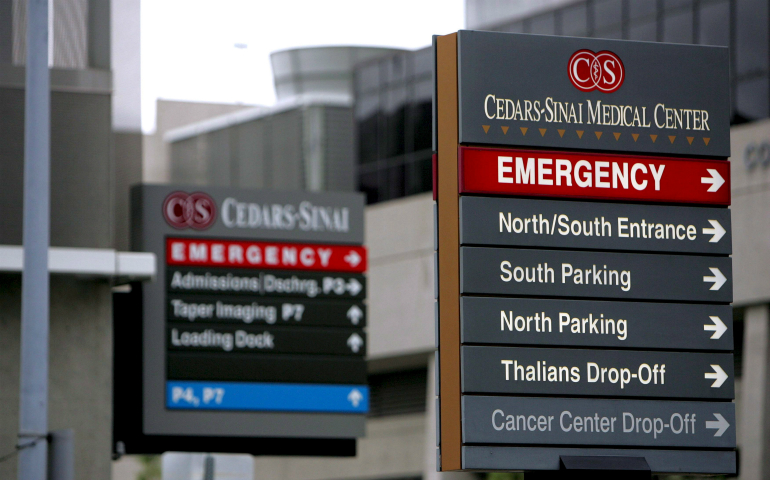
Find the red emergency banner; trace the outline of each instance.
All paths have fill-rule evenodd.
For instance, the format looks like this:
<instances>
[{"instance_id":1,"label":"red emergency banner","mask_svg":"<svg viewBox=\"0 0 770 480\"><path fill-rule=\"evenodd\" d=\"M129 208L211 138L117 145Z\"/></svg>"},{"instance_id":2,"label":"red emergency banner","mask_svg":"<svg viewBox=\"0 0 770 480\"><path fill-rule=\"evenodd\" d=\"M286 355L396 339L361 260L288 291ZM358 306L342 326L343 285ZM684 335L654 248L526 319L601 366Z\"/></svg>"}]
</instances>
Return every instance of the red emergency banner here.
<instances>
[{"instance_id":1,"label":"red emergency banner","mask_svg":"<svg viewBox=\"0 0 770 480\"><path fill-rule=\"evenodd\" d=\"M365 272L367 268L367 251L365 247L332 245L239 241L183 238L166 238L166 265L242 268L265 268L272 269L347 272Z\"/></svg>"},{"instance_id":2,"label":"red emergency banner","mask_svg":"<svg viewBox=\"0 0 770 480\"><path fill-rule=\"evenodd\" d=\"M483 194L583 198L695 204L730 205L730 163L722 160L688 159L610 154L562 152L555 151L459 147L459 186L461 194Z\"/></svg>"}]
</instances>

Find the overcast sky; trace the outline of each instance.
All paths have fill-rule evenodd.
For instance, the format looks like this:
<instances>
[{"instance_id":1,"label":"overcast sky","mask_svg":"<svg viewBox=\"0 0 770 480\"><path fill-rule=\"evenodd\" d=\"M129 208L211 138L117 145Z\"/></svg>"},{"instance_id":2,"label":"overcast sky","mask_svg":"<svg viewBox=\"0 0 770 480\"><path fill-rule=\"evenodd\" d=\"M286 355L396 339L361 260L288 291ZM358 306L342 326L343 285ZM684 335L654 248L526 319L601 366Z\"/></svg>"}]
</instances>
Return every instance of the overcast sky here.
<instances>
[{"instance_id":1,"label":"overcast sky","mask_svg":"<svg viewBox=\"0 0 770 480\"><path fill-rule=\"evenodd\" d=\"M155 102L156 98L196 101L272 105L275 101L269 57L270 52L294 47L324 45L359 45L395 47L416 49L430 44L431 35L448 33L464 27L464 0L143 0L142 5L142 123L144 131L153 131L155 122Z\"/></svg>"}]
</instances>

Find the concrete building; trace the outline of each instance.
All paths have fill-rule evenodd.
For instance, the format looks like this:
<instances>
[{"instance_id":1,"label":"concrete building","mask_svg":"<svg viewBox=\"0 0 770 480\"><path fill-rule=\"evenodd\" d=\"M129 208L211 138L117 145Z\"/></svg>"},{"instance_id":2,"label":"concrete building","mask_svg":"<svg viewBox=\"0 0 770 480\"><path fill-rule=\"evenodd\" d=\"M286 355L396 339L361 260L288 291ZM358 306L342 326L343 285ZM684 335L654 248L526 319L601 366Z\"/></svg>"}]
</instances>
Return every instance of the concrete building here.
<instances>
[{"instance_id":1,"label":"concrete building","mask_svg":"<svg viewBox=\"0 0 770 480\"><path fill-rule=\"evenodd\" d=\"M116 252L120 203L126 199L119 186L118 177L128 178L141 158L136 142L136 91L113 97L113 85L136 80L121 76L138 70L138 56L126 57L124 51L136 51L139 1L84 0L77 2L53 0L49 32L52 48L49 55L51 94L51 248L49 407L49 429L73 428L75 432L75 467L79 478L105 479L110 477L112 366L112 323L111 288L119 277L141 272L135 256ZM0 375L2 409L0 415L0 453L13 452L18 433L22 216L22 178L24 158L24 129L26 2L21 0L1 0L0 5L0 175L3 187L0 191ZM0 463L0 478L16 478L16 458ZM126 22L111 29L111 9L124 13ZM121 59L119 73L112 73L112 45Z\"/></svg>"},{"instance_id":2,"label":"concrete building","mask_svg":"<svg viewBox=\"0 0 770 480\"><path fill-rule=\"evenodd\" d=\"M293 49L273 53L271 57L278 103L271 108L257 107L233 112L165 131L161 148L168 148L167 179L174 183L282 189L355 191L356 187L356 161L354 151L354 125L352 111L354 65L373 57L394 53L392 49L356 47L320 47Z\"/></svg>"},{"instance_id":3,"label":"concrete building","mask_svg":"<svg viewBox=\"0 0 770 480\"><path fill-rule=\"evenodd\" d=\"M156 121L155 131L144 135L142 146L142 174L141 181L149 183L170 183L171 176L170 145L164 138L167 133L182 127L243 110L262 111L260 107L252 105L210 103L206 102L192 102L158 99L156 103Z\"/></svg>"},{"instance_id":4,"label":"concrete building","mask_svg":"<svg viewBox=\"0 0 770 480\"><path fill-rule=\"evenodd\" d=\"M300 480L470 478L477 474L435 474L433 247L430 148L431 50L410 52L357 48L295 49L273 55L278 105L269 108L159 101L157 133L142 140L139 123L138 0L83 0L84 9L73 9L70 0L54 0L52 75L52 246L51 319L50 428L75 428L77 478L134 480L144 467L136 457L111 462L112 328L111 288L123 278L148 275L153 269L118 251L128 248L128 186L141 180L165 182L318 190L359 190L367 193L366 244L369 250L369 379L372 411L356 459L255 457L255 478ZM733 102L732 165L737 395L741 479L770 477L770 288L765 278L770 266L770 219L766 216L770 178L770 107L768 76L768 0L722 0L635 2L628 0L517 2L467 0L468 27L522 32L731 45ZM0 455L15 448L18 422L21 208L21 177L23 158L24 1L0 0L0 175L6 188L0 189L0 398L5 406L0 415ZM16 461L0 462L0 478L15 478Z\"/></svg>"}]
</instances>

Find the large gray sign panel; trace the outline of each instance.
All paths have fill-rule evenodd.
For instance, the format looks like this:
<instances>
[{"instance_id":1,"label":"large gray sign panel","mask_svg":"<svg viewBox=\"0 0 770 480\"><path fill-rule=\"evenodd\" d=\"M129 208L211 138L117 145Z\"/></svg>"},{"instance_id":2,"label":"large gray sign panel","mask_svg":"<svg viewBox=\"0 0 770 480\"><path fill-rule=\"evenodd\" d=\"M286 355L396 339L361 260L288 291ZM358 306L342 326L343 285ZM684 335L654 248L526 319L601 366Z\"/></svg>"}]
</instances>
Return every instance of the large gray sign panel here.
<instances>
[{"instance_id":1,"label":"large gray sign panel","mask_svg":"<svg viewBox=\"0 0 770 480\"><path fill-rule=\"evenodd\" d=\"M461 350L461 380L463 393L489 393L543 395L642 397L659 398L721 399L725 400L734 399L734 371L732 354L716 353L687 353L659 351L601 350L510 347L463 346Z\"/></svg>"},{"instance_id":2,"label":"large gray sign panel","mask_svg":"<svg viewBox=\"0 0 770 480\"><path fill-rule=\"evenodd\" d=\"M645 459L652 472L676 474L723 474L734 475L737 470L737 456L735 450L660 450L627 448L623 449L601 448L575 448L551 446L547 447L471 446L462 446L462 467L470 470L525 470L530 471L559 470L561 456L573 456L580 457L591 456L640 457Z\"/></svg>"},{"instance_id":3,"label":"large gray sign panel","mask_svg":"<svg viewBox=\"0 0 770 480\"><path fill-rule=\"evenodd\" d=\"M467 294L512 295L627 299L667 300L728 303L732 301L732 276L731 259L726 257L638 254L557 250L460 247L460 293Z\"/></svg>"},{"instance_id":4,"label":"large gray sign panel","mask_svg":"<svg viewBox=\"0 0 770 480\"><path fill-rule=\"evenodd\" d=\"M715 47L469 31L459 31L457 37L459 97L459 143L544 147L575 150L579 149L721 157L730 157L730 136L729 50L725 47Z\"/></svg>"},{"instance_id":5,"label":"large gray sign panel","mask_svg":"<svg viewBox=\"0 0 770 480\"><path fill-rule=\"evenodd\" d=\"M604 250L652 251L726 255L732 253L730 210L723 208L710 208L544 200L465 196L460 199L460 243L467 245L489 245Z\"/></svg>"},{"instance_id":6,"label":"large gray sign panel","mask_svg":"<svg viewBox=\"0 0 770 480\"><path fill-rule=\"evenodd\" d=\"M182 351L167 352L168 334L166 320L171 299L189 299L199 294L202 301L210 302L212 294L225 301L237 296L251 303L255 293L261 300L282 295L287 303L301 305L308 300L333 299L336 312L340 301L351 302L365 296L365 279L359 275L327 273L184 267L166 267L166 238L235 239L336 244L363 244L363 195L356 193L273 192L197 186L141 185L132 188L132 250L155 252L160 263L155 281L142 287L143 302L142 431L143 435L186 436L317 438L352 438L364 435L365 415L359 414L172 410L166 409L166 382L171 376L191 380L277 381L273 373L250 373L248 369L275 368L278 363L271 359L286 355L285 368L302 368L310 356L279 354L265 356L248 353L186 353ZM362 371L354 365L342 365L337 360L363 361L360 356L318 356L319 361L301 375L288 376L286 381L303 381L313 372L339 366L339 374L321 378L322 382L361 379ZM231 315L252 316L254 322L265 322L271 314L251 304L252 311ZM242 327L253 345L268 343L263 331ZM232 376L213 376L212 369L216 372L229 371ZM192 378L189 371L201 373L203 377ZM227 330L227 326L219 324L213 328ZM179 273L178 282L174 282L174 273ZM193 315L189 310L179 315ZM344 343L338 349L350 348Z\"/></svg>"},{"instance_id":7,"label":"large gray sign panel","mask_svg":"<svg viewBox=\"0 0 770 480\"><path fill-rule=\"evenodd\" d=\"M466 396L462 397L463 427L463 443L468 444L536 444L669 447L736 448L735 421L735 404L728 402L696 402L522 397Z\"/></svg>"},{"instance_id":8,"label":"large gray sign panel","mask_svg":"<svg viewBox=\"0 0 770 480\"><path fill-rule=\"evenodd\" d=\"M545 345L618 348L733 351L733 314L731 305L590 301L580 300L483 297L461 297L461 343L469 344Z\"/></svg>"}]
</instances>

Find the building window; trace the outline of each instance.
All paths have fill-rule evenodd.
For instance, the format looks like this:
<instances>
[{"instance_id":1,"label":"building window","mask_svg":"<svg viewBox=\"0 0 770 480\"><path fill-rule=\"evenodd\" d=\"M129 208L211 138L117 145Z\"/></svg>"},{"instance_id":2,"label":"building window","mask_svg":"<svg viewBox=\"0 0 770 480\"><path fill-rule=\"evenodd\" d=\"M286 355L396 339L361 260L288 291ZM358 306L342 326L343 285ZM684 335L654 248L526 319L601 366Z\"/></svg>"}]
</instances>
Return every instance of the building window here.
<instances>
[{"instance_id":1,"label":"building window","mask_svg":"<svg viewBox=\"0 0 770 480\"><path fill-rule=\"evenodd\" d=\"M379 59L358 67L356 71L356 100L355 117L357 136L359 190L365 193L368 204L385 201L431 190L432 186L431 165L432 83L432 50L427 48L414 52L402 53Z\"/></svg>"},{"instance_id":2,"label":"building window","mask_svg":"<svg viewBox=\"0 0 770 480\"><path fill-rule=\"evenodd\" d=\"M704 4L700 6L698 21L698 43L705 45L709 45L728 46L730 41L730 7L728 1L718 3Z\"/></svg>"},{"instance_id":3,"label":"building window","mask_svg":"<svg viewBox=\"0 0 770 480\"><path fill-rule=\"evenodd\" d=\"M526 18L512 19L491 29L503 32L526 33L667 42L678 43L729 46L732 65L730 76L733 124L770 116L770 47L768 0L583 0ZM432 80L428 65L432 64L432 50L427 49L399 54L358 67L356 73L356 119L358 135L359 189L366 193L368 202L373 203L431 190L432 184L430 163L432 114L431 107Z\"/></svg>"}]
</instances>

